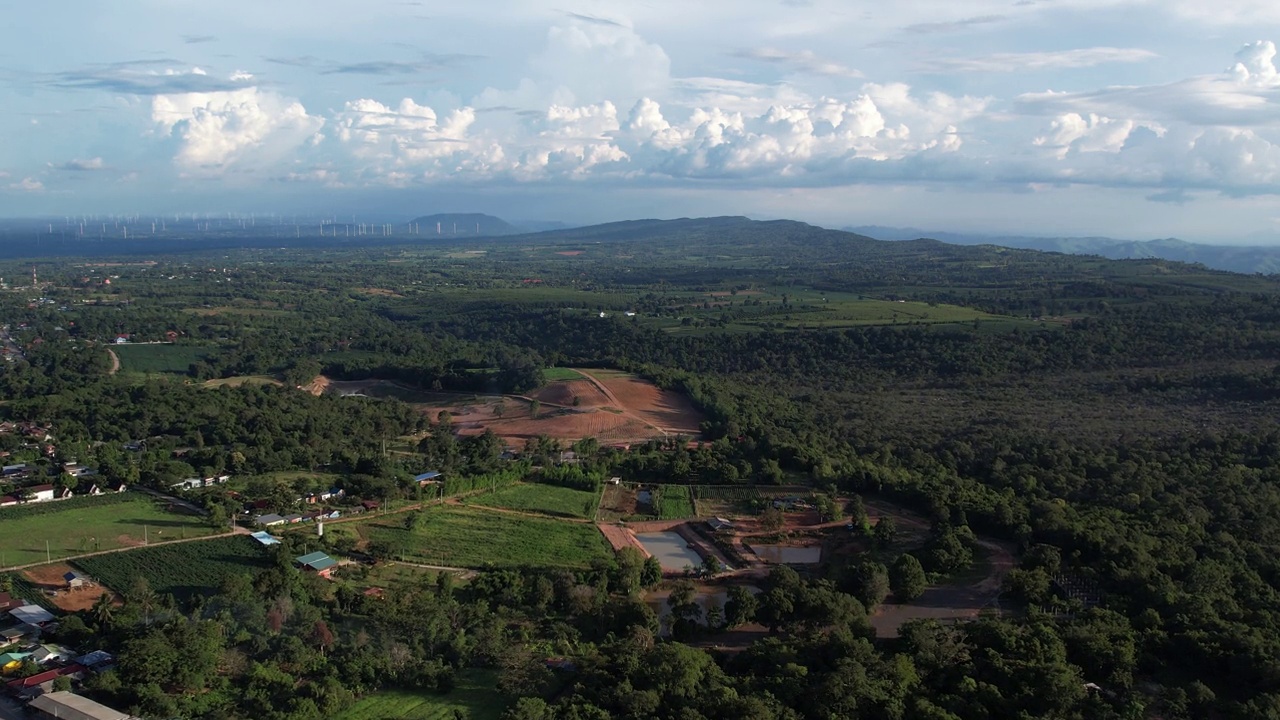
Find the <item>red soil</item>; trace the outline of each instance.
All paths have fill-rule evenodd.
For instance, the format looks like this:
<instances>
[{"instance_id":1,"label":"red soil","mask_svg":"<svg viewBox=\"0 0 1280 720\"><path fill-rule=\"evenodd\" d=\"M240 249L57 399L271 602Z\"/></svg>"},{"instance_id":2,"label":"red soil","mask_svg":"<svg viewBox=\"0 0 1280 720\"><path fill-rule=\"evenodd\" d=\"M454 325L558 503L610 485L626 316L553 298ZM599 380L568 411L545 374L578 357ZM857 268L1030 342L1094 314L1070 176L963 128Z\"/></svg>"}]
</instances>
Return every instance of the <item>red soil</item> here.
<instances>
[{"instance_id":1,"label":"red soil","mask_svg":"<svg viewBox=\"0 0 1280 720\"><path fill-rule=\"evenodd\" d=\"M104 592L110 595L114 603L119 604L121 599L109 588L99 584L86 585L74 590L68 590L63 575L73 569L65 563L56 563L28 569L22 572L33 584L44 590L57 592L48 599L60 609L66 611L78 611L90 609Z\"/></svg>"}]
</instances>

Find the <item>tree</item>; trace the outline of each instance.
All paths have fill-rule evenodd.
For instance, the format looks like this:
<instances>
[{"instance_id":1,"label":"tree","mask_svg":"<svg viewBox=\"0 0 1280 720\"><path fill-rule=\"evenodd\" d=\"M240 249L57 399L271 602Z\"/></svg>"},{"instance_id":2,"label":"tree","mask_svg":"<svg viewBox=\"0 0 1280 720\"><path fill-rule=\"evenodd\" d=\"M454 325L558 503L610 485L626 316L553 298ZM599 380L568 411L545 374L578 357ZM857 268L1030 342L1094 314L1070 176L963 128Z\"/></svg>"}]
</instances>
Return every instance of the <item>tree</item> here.
<instances>
[{"instance_id":1,"label":"tree","mask_svg":"<svg viewBox=\"0 0 1280 720\"><path fill-rule=\"evenodd\" d=\"M773 507L769 507L759 515L761 528L769 532L775 532L781 529L785 523L785 516L779 508Z\"/></svg>"},{"instance_id":2,"label":"tree","mask_svg":"<svg viewBox=\"0 0 1280 720\"><path fill-rule=\"evenodd\" d=\"M92 615L96 620L100 628L106 628L110 625L114 612L114 604L110 595L104 591L95 602L91 609Z\"/></svg>"},{"instance_id":3,"label":"tree","mask_svg":"<svg viewBox=\"0 0 1280 720\"><path fill-rule=\"evenodd\" d=\"M323 620L317 620L313 626L311 636L312 642L316 644L323 655L327 647L333 644L335 638L327 625Z\"/></svg>"},{"instance_id":4,"label":"tree","mask_svg":"<svg viewBox=\"0 0 1280 720\"><path fill-rule=\"evenodd\" d=\"M710 577L719 574L723 569L723 565L714 554L708 553L704 558L701 567L701 571L704 576Z\"/></svg>"},{"instance_id":5,"label":"tree","mask_svg":"<svg viewBox=\"0 0 1280 720\"><path fill-rule=\"evenodd\" d=\"M744 586L735 585L728 588L727 599L724 609L725 613L726 628L734 628L750 622L754 619L759 604L754 594Z\"/></svg>"},{"instance_id":6,"label":"tree","mask_svg":"<svg viewBox=\"0 0 1280 720\"><path fill-rule=\"evenodd\" d=\"M52 689L56 692L70 691L72 688L72 682L70 677L65 675L57 677L53 680Z\"/></svg>"},{"instance_id":7,"label":"tree","mask_svg":"<svg viewBox=\"0 0 1280 720\"><path fill-rule=\"evenodd\" d=\"M917 558L909 554L901 554L893 564L889 572L889 586L895 598L900 602L909 602L919 597L925 589L927 582L924 570Z\"/></svg>"},{"instance_id":8,"label":"tree","mask_svg":"<svg viewBox=\"0 0 1280 720\"><path fill-rule=\"evenodd\" d=\"M882 550L888 548L892 543L896 537L897 532L896 523L891 516L881 516L874 527L873 532L873 542L876 548Z\"/></svg>"},{"instance_id":9,"label":"tree","mask_svg":"<svg viewBox=\"0 0 1280 720\"><path fill-rule=\"evenodd\" d=\"M846 569L844 586L847 592L853 595L869 610L883 602L890 589L888 571L882 563L868 559L863 559Z\"/></svg>"}]
</instances>

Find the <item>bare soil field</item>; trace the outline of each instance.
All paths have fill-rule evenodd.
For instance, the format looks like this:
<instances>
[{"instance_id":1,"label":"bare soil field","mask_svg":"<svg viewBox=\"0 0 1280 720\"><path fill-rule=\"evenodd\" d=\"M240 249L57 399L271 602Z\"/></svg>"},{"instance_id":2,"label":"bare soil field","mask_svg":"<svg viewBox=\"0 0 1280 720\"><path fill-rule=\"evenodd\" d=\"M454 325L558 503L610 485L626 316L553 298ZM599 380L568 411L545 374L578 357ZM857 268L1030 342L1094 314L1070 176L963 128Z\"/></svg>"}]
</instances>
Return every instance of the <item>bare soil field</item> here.
<instances>
[{"instance_id":1,"label":"bare soil field","mask_svg":"<svg viewBox=\"0 0 1280 720\"><path fill-rule=\"evenodd\" d=\"M589 380L584 379L554 382L540 388L530 395L542 403L573 407L575 398L579 401L576 407L583 408L604 408L612 405L611 399L602 392L597 385Z\"/></svg>"},{"instance_id":2,"label":"bare soil field","mask_svg":"<svg viewBox=\"0 0 1280 720\"><path fill-rule=\"evenodd\" d=\"M27 569L22 574L35 585L45 591L49 600L61 610L72 612L90 609L103 593L109 594L117 605L122 601L115 592L105 586L92 582L74 590L67 590L64 574L73 570L66 563L55 563Z\"/></svg>"},{"instance_id":3,"label":"bare soil field","mask_svg":"<svg viewBox=\"0 0 1280 720\"><path fill-rule=\"evenodd\" d=\"M596 370L578 370L583 374L597 381L606 395L620 407L632 413L642 421L670 434L680 434L696 436L700 433L700 425L704 418L696 409L688 398L674 391L661 389L649 382L628 374Z\"/></svg>"}]
</instances>

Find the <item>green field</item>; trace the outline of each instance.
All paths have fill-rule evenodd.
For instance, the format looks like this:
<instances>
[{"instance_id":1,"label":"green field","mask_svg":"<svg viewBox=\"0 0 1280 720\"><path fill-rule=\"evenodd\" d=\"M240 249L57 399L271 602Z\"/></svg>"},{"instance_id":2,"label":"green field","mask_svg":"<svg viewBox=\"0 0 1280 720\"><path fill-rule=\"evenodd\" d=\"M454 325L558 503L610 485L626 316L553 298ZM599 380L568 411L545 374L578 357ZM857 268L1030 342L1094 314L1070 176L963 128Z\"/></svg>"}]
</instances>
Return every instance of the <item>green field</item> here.
<instances>
[{"instance_id":1,"label":"green field","mask_svg":"<svg viewBox=\"0 0 1280 720\"><path fill-rule=\"evenodd\" d=\"M247 536L235 536L207 540L142 548L136 550L82 558L71 563L101 583L117 591L127 590L136 576L144 577L156 593L172 593L180 602L195 595L214 593L227 575L255 573L270 566L268 551Z\"/></svg>"},{"instance_id":2,"label":"green field","mask_svg":"<svg viewBox=\"0 0 1280 720\"><path fill-rule=\"evenodd\" d=\"M185 345L159 344L125 344L110 346L121 362L121 370L125 372L146 373L187 373L190 365L202 360L211 355L216 350L208 347Z\"/></svg>"},{"instance_id":3,"label":"green field","mask_svg":"<svg viewBox=\"0 0 1280 720\"><path fill-rule=\"evenodd\" d=\"M613 552L598 530L590 524L512 515L491 511L445 505L423 510L424 517L417 530L409 531L403 528L404 514L389 516L370 523L359 523L361 535L370 541L390 543L395 555L406 561L468 568L588 567L592 560L612 558Z\"/></svg>"},{"instance_id":4,"label":"green field","mask_svg":"<svg viewBox=\"0 0 1280 720\"><path fill-rule=\"evenodd\" d=\"M100 505L87 498L83 501L68 500L76 504L59 511L56 503L33 505L29 516L22 514L23 507L7 509L5 517L0 523L0 567L28 564L99 550L105 550L212 534L214 530L196 516L169 511L166 504L142 493L127 493L125 502L113 495L103 496Z\"/></svg>"},{"instance_id":5,"label":"green field","mask_svg":"<svg viewBox=\"0 0 1280 720\"><path fill-rule=\"evenodd\" d=\"M470 498L470 502L479 505L568 517L593 518L599 498L598 493L550 485L532 484L520 484Z\"/></svg>"},{"instance_id":6,"label":"green field","mask_svg":"<svg viewBox=\"0 0 1280 720\"><path fill-rule=\"evenodd\" d=\"M493 671L467 670L458 674L455 688L445 695L409 690L389 690L378 692L359 701L352 707L336 716L336 720L453 720L459 716L472 720L497 720L507 705L505 698L496 691L496 675Z\"/></svg>"},{"instance_id":7,"label":"green field","mask_svg":"<svg viewBox=\"0 0 1280 720\"><path fill-rule=\"evenodd\" d=\"M282 384L279 380L269 376L263 375L250 375L208 380L201 384L205 387L213 388L226 386L233 387L251 386L280 385Z\"/></svg>"},{"instance_id":8,"label":"green field","mask_svg":"<svg viewBox=\"0 0 1280 720\"><path fill-rule=\"evenodd\" d=\"M691 518L695 516L695 510L688 486L670 485L661 485L654 496L655 511L660 520Z\"/></svg>"},{"instance_id":9,"label":"green field","mask_svg":"<svg viewBox=\"0 0 1280 720\"><path fill-rule=\"evenodd\" d=\"M545 369L543 373L546 380L550 382L572 380L578 380L583 377L578 371L567 368L554 367Z\"/></svg>"}]
</instances>

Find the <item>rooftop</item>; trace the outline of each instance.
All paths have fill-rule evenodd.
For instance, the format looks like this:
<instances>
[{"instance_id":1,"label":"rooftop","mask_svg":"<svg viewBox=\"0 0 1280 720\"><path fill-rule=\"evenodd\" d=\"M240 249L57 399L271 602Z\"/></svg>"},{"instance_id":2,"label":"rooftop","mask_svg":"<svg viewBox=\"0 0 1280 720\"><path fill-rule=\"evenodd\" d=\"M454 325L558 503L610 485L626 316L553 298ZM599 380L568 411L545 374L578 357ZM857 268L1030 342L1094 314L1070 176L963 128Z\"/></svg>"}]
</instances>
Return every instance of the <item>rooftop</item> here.
<instances>
[{"instance_id":1,"label":"rooftop","mask_svg":"<svg viewBox=\"0 0 1280 720\"><path fill-rule=\"evenodd\" d=\"M30 706L62 720L132 720L132 716L68 691L58 691L44 694L32 701Z\"/></svg>"},{"instance_id":2,"label":"rooftop","mask_svg":"<svg viewBox=\"0 0 1280 720\"><path fill-rule=\"evenodd\" d=\"M324 552L317 551L306 555L295 558L295 562L302 566L318 571L331 567L337 563Z\"/></svg>"}]
</instances>

